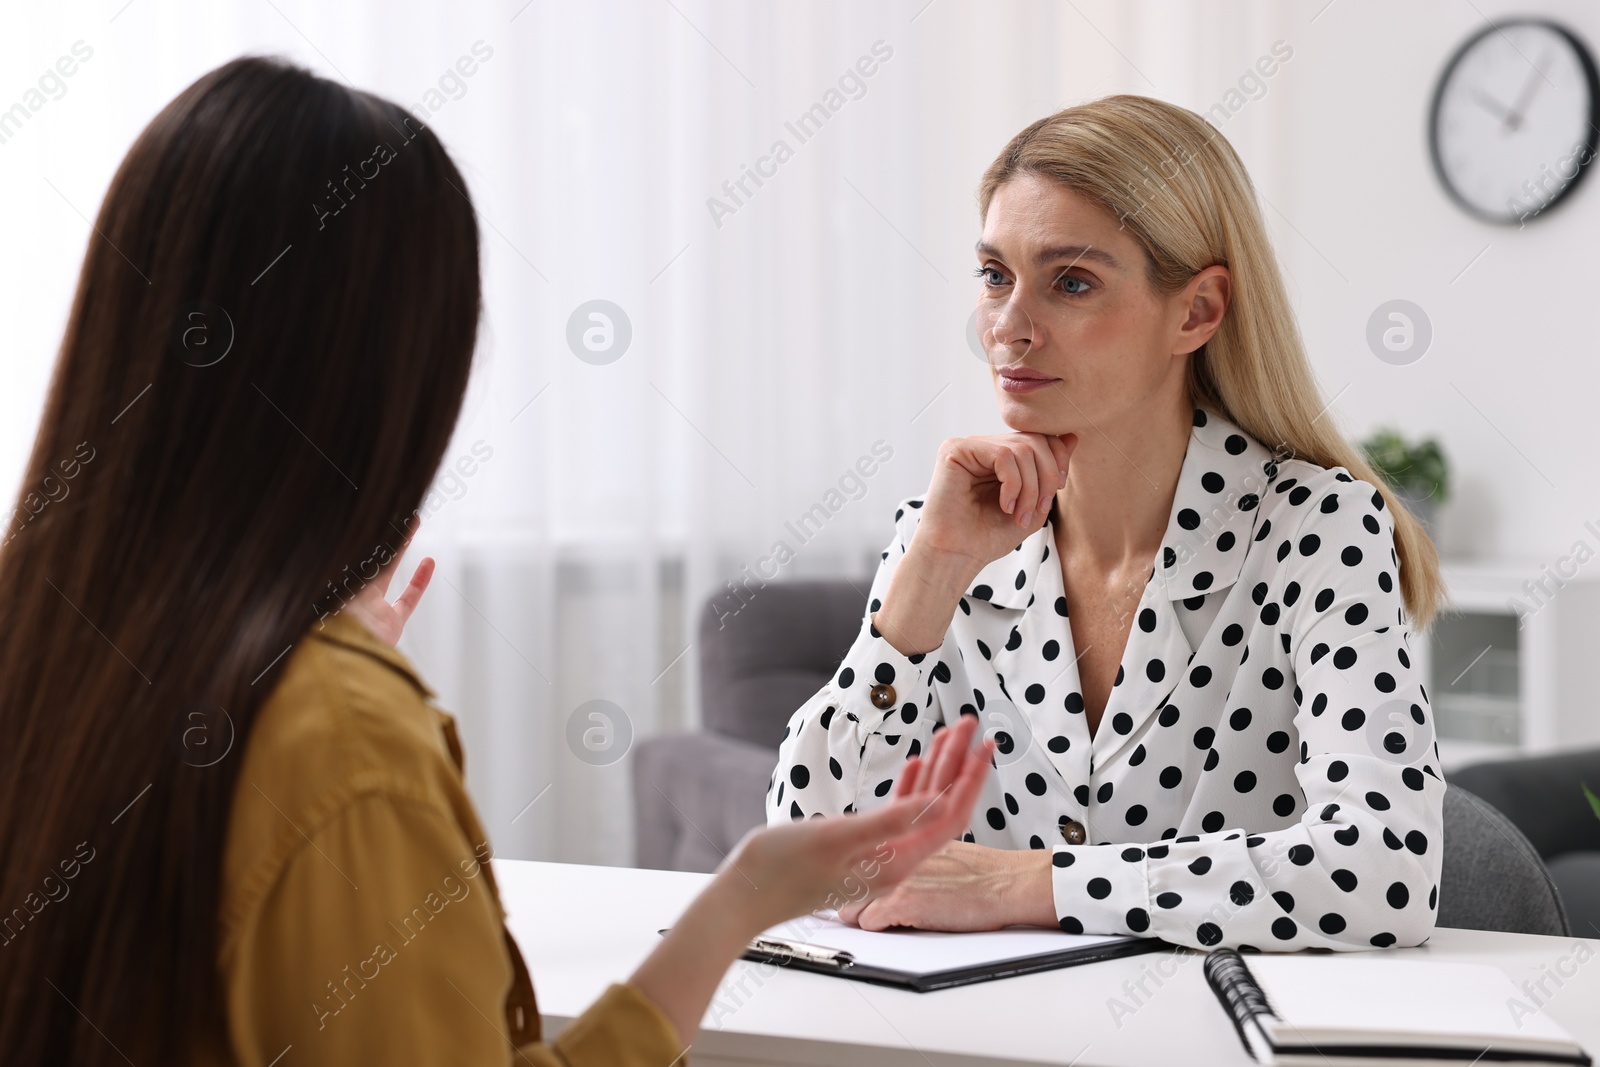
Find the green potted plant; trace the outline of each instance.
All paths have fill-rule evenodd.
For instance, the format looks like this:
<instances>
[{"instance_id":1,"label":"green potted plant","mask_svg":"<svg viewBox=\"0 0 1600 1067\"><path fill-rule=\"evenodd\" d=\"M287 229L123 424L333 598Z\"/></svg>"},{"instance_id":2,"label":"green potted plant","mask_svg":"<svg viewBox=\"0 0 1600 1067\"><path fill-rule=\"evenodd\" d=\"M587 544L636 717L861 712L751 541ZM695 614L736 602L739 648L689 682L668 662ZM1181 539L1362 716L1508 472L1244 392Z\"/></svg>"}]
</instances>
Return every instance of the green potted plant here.
<instances>
[{"instance_id":1,"label":"green potted plant","mask_svg":"<svg viewBox=\"0 0 1600 1067\"><path fill-rule=\"evenodd\" d=\"M1406 507L1417 516L1431 535L1435 524L1437 505L1447 499L1449 490L1449 465L1437 440L1429 438L1410 444L1397 430L1380 429L1361 443L1370 464L1390 485Z\"/></svg>"}]
</instances>

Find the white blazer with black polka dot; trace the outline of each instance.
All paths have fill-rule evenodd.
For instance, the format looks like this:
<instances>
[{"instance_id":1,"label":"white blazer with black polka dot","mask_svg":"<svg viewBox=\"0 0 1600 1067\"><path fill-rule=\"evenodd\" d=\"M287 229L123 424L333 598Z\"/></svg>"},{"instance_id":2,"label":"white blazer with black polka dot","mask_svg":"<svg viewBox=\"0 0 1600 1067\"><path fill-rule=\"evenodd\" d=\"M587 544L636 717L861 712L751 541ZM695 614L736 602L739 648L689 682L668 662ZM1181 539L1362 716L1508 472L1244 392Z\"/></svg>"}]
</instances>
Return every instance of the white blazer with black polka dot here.
<instances>
[{"instance_id":1,"label":"white blazer with black polka dot","mask_svg":"<svg viewBox=\"0 0 1600 1067\"><path fill-rule=\"evenodd\" d=\"M1189 946L1356 949L1422 943L1433 929L1441 864L1442 796L1429 704L1411 654L1390 514L1372 484L1267 449L1217 414L1197 410L1161 553L1138 606L1114 687L1094 736L1089 737L1052 525L1048 524L976 576L938 650L907 658L880 636L869 621L916 530L922 501L909 499L896 513L896 532L875 576L863 629L829 682L792 716L767 796L768 822L866 810L885 803L901 765L957 714L977 714L1000 748L965 840L1004 849L1052 849L1054 910L1066 932L1139 934Z\"/></svg>"}]
</instances>

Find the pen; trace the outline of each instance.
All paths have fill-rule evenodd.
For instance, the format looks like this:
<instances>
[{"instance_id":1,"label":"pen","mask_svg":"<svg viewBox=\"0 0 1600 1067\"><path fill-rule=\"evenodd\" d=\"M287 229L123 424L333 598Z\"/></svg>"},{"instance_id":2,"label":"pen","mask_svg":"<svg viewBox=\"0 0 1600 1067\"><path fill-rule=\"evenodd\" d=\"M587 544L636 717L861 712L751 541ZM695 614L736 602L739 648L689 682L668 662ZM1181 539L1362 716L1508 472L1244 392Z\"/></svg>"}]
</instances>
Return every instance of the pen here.
<instances>
[{"instance_id":1,"label":"pen","mask_svg":"<svg viewBox=\"0 0 1600 1067\"><path fill-rule=\"evenodd\" d=\"M830 949L772 938L758 937L750 941L749 950L765 955L782 959L797 959L844 969L854 965L854 956L847 951Z\"/></svg>"}]
</instances>

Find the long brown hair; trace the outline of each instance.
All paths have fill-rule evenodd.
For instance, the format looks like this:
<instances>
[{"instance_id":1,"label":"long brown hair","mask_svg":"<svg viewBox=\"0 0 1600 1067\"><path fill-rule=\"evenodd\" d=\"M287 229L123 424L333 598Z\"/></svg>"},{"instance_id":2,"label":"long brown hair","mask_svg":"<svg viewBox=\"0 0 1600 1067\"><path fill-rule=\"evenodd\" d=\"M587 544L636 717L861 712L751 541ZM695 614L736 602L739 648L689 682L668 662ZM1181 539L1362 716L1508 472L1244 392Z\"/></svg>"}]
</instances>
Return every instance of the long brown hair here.
<instances>
[{"instance_id":1,"label":"long brown hair","mask_svg":"<svg viewBox=\"0 0 1600 1067\"><path fill-rule=\"evenodd\" d=\"M480 310L477 223L461 177L434 134L397 106L277 61L245 57L205 75L167 106L140 135L115 175L91 235L55 374L0 567L0 1063L180 1063L221 1031L216 925L222 850L241 757L258 710L345 569L398 546L447 446L467 383Z\"/></svg>"},{"instance_id":2,"label":"long brown hair","mask_svg":"<svg viewBox=\"0 0 1600 1067\"><path fill-rule=\"evenodd\" d=\"M1419 628L1429 625L1444 594L1436 549L1421 525L1326 415L1246 168L1222 133L1191 111L1166 102L1136 95L1114 95L1075 106L1034 122L1011 140L985 172L978 191L980 214L985 214L996 189L1018 173L1033 173L1064 185L1114 214L1144 248L1151 287L1167 295L1178 291L1199 271L1216 263L1228 266L1234 283L1230 305L1219 329L1189 360L1188 383L1192 400L1216 410L1264 444L1324 467L1340 466L1377 488L1393 515L1400 587L1407 610Z\"/></svg>"}]
</instances>

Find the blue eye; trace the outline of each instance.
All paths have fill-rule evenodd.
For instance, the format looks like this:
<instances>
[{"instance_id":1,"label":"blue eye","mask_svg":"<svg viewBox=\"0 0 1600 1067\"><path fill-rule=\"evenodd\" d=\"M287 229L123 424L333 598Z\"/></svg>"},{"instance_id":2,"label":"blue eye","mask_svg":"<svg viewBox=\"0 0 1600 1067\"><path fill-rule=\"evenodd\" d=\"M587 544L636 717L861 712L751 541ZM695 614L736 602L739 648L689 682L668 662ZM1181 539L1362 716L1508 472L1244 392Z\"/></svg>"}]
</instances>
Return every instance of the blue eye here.
<instances>
[{"instance_id":1,"label":"blue eye","mask_svg":"<svg viewBox=\"0 0 1600 1067\"><path fill-rule=\"evenodd\" d=\"M1087 291L1091 288L1090 284L1084 279L1068 275L1062 278L1060 283L1064 291L1070 295L1077 295ZM1068 288L1073 285L1081 286L1081 288Z\"/></svg>"},{"instance_id":2,"label":"blue eye","mask_svg":"<svg viewBox=\"0 0 1600 1067\"><path fill-rule=\"evenodd\" d=\"M995 268L979 267L974 272L986 285L991 286L1004 285L1006 280L1003 274Z\"/></svg>"}]
</instances>

